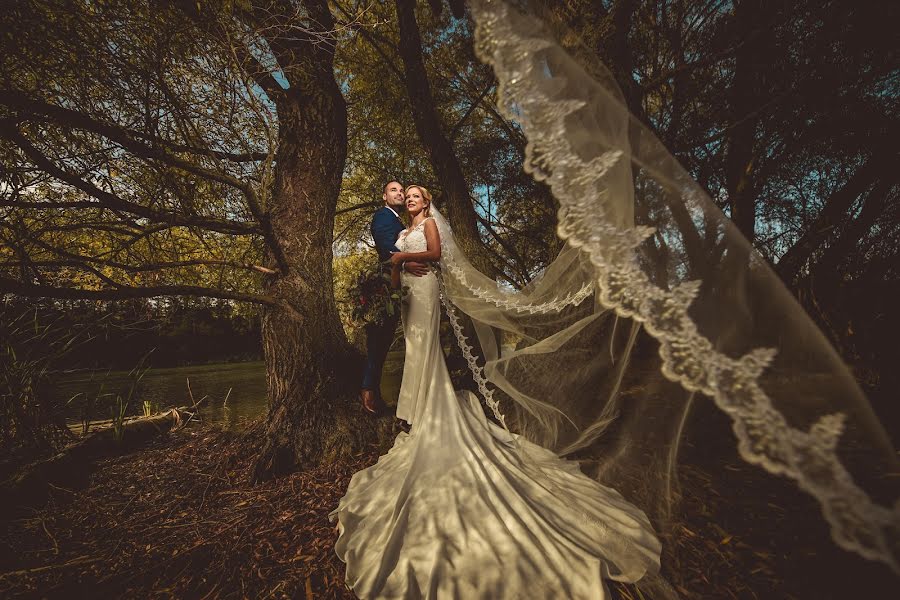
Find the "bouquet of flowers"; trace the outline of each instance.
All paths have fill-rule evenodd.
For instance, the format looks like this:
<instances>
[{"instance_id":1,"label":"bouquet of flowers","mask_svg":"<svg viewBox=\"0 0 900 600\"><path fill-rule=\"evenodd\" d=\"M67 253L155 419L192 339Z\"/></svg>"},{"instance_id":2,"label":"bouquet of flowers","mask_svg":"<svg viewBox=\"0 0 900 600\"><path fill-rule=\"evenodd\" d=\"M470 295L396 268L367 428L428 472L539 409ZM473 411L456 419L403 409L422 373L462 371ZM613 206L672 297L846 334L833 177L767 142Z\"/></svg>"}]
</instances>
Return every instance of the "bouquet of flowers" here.
<instances>
[{"instance_id":1,"label":"bouquet of flowers","mask_svg":"<svg viewBox=\"0 0 900 600\"><path fill-rule=\"evenodd\" d=\"M399 312L401 304L408 291L408 285L397 289L392 288L390 272L376 261L369 261L358 275L354 283L347 292L353 303L351 317L358 325L382 325L388 317L392 317Z\"/></svg>"}]
</instances>

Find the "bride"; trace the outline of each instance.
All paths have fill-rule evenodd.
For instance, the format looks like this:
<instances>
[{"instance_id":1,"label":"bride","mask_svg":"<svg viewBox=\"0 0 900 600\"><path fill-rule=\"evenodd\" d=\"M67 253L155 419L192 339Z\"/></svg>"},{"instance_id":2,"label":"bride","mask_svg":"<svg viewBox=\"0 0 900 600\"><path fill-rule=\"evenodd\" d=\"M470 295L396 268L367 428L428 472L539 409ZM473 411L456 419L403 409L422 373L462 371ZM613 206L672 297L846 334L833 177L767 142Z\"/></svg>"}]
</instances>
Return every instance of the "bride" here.
<instances>
[{"instance_id":1,"label":"bride","mask_svg":"<svg viewBox=\"0 0 900 600\"><path fill-rule=\"evenodd\" d=\"M354 474L343 498L328 517L339 520L336 553L346 564L346 582L360 598L606 598L608 593L602 579L632 582L659 570L661 546L646 515L616 492L582 474L577 463L561 458L488 420L474 393L454 390L442 353L439 332L441 295L439 274L435 271L421 278L399 273L402 261L435 262L442 266L442 233L452 235L422 186L412 185L405 190L411 226L399 235L397 246L401 251L392 255L394 285L409 285L409 293L401 314L406 344L406 356L396 416L411 424L410 432L400 432L391 450L370 467Z\"/></svg>"},{"instance_id":2,"label":"bride","mask_svg":"<svg viewBox=\"0 0 900 600\"><path fill-rule=\"evenodd\" d=\"M477 57L492 67L498 81L497 106L501 114L519 125L526 141L523 169L548 187L558 205L556 233L563 248L525 287L509 294L470 264L422 186L407 189L412 224L399 238L396 260L436 260L434 273L420 278L394 274L411 292L402 313L407 355L397 415L412 425L374 465L355 474L330 518L337 521L336 553L346 564L346 581L361 598L603 598L606 579L633 583L643 597L672 600L686 593L700 597L725 597L718 585L724 578L732 591L754 586L757 597L854 597L900 573L899 461L887 428L837 353L768 265L703 189L629 109L611 73L567 35L553 30L554 16L542 0L470 0ZM453 390L438 339L440 301L485 404L499 424L487 419L473 393ZM478 339L469 344L455 311L466 314Z\"/></svg>"}]
</instances>

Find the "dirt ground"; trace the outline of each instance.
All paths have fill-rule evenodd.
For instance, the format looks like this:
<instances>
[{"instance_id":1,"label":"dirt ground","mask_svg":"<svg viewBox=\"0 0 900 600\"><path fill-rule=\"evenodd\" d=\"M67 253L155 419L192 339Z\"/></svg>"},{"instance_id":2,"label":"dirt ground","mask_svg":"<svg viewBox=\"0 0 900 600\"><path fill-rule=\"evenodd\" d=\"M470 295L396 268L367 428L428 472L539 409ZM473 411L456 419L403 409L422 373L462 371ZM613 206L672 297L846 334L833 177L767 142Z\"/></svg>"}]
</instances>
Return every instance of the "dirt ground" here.
<instances>
[{"instance_id":1,"label":"dirt ground","mask_svg":"<svg viewBox=\"0 0 900 600\"><path fill-rule=\"evenodd\" d=\"M46 504L25 517L0 521L0 598L355 598L344 584L344 565L333 551L336 532L326 515L336 506L354 472L377 461L375 449L344 461L255 485L248 484L252 458L258 447L259 425L240 435L207 425L192 425L164 436L138 452L98 461L85 487L72 490L54 487ZM888 569L841 551L828 542L826 528L815 519L817 505L798 491L788 507L773 504L770 517L783 520L793 540L772 539L770 523L764 536L754 532L755 515L741 514L740 505L721 496L729 489L752 489L784 504L793 492L779 481L755 484L756 470L738 462L728 471L734 482L713 482L699 470L682 471L685 519L662 539L672 558L664 559L663 573L683 598L889 598L899 581ZM613 595L624 600L646 598L631 587L613 585ZM795 539L798 532L807 537L801 544ZM810 526L796 526L805 518Z\"/></svg>"},{"instance_id":2,"label":"dirt ground","mask_svg":"<svg viewBox=\"0 0 900 600\"><path fill-rule=\"evenodd\" d=\"M332 550L336 533L326 516L342 496L352 473L375 461L377 455L361 455L344 462L291 475L257 485L248 484L251 458L257 449L252 433L243 436L211 426L192 424L132 454L98 461L87 488L75 490L53 489L47 505L30 516L7 523L0 561L0 597L186 598L354 598L343 584L343 564Z\"/></svg>"}]
</instances>

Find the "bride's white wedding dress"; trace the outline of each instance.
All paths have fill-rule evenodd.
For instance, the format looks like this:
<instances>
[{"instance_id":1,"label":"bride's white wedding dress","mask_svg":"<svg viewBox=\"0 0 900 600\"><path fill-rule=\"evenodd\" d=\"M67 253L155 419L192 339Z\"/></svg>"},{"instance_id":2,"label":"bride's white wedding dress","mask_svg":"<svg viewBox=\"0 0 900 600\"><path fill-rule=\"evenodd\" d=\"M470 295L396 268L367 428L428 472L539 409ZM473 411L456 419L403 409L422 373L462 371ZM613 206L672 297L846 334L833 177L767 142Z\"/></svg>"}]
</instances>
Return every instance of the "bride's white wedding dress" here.
<instances>
[{"instance_id":1,"label":"bride's white wedding dress","mask_svg":"<svg viewBox=\"0 0 900 600\"><path fill-rule=\"evenodd\" d=\"M454 391L439 340L440 300L438 277L432 272L424 277L401 276L410 293L401 313L407 352L396 415L411 424L410 433L401 432L388 452L377 463L354 474L344 496L328 518L339 521L335 552L346 564L346 582L360 598L501 599L572 598L597 600L608 595L602 578L631 582L658 571L661 546L645 514L615 491L583 475L576 462L565 460L517 435L517 440L538 468L526 465L520 458L507 431L488 420L473 393ZM423 224L400 234L397 246L404 252L426 251Z\"/></svg>"}]
</instances>

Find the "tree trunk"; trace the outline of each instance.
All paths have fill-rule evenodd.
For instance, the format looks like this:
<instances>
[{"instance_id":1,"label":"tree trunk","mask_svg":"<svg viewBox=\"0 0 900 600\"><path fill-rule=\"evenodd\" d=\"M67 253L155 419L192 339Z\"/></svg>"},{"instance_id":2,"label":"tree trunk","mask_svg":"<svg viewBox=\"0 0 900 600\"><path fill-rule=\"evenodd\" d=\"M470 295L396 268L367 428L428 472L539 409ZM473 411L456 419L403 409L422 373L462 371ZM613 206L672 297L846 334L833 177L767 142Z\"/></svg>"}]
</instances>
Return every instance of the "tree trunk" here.
<instances>
[{"instance_id":1,"label":"tree trunk","mask_svg":"<svg viewBox=\"0 0 900 600\"><path fill-rule=\"evenodd\" d=\"M765 0L743 0L736 4L734 18L736 34L740 40L735 59L734 77L729 105L731 114L725 159L726 184L732 220L752 245L755 239L756 201L758 190L756 173L757 167L757 126L760 119L757 113L764 101L765 87L765 72L772 53L770 28L765 19L771 16L771 11Z\"/></svg>"},{"instance_id":2,"label":"tree trunk","mask_svg":"<svg viewBox=\"0 0 900 600\"><path fill-rule=\"evenodd\" d=\"M269 280L266 291L278 304L263 315L262 328L269 402L265 443L254 469L253 480L262 480L297 468L317 465L357 451L369 444L385 438L391 423L371 418L356 403L362 360L349 344L341 326L333 293L332 252L334 217L346 157L347 125L346 106L333 74L333 47L323 43L294 44L294 40L277 40L273 43L291 88L276 96L279 127L275 188L268 214L276 238L290 269ZM326 5L310 2L309 12L317 12L317 22L327 30L331 16Z\"/></svg>"},{"instance_id":3,"label":"tree trunk","mask_svg":"<svg viewBox=\"0 0 900 600\"><path fill-rule=\"evenodd\" d=\"M896 193L892 199L891 191L898 182L898 175L894 169L885 173L885 177L875 184L867 196L860 214L848 224L838 238L830 243L819 259L811 269L816 280L822 281L837 282L846 272L846 259L855 253L860 242L872 228L892 201L896 201ZM892 164L897 164L895 160Z\"/></svg>"},{"instance_id":4,"label":"tree trunk","mask_svg":"<svg viewBox=\"0 0 900 600\"><path fill-rule=\"evenodd\" d=\"M405 80L418 135L428 154L443 191L442 199L457 242L471 263L483 273L491 277L496 276L496 270L485 249L477 225L477 218L469 193L469 189L459 161L448 138L444 132L435 105L423 59L421 38L414 11L416 2L396 0L400 32L398 44L406 75Z\"/></svg>"},{"instance_id":5,"label":"tree trunk","mask_svg":"<svg viewBox=\"0 0 900 600\"><path fill-rule=\"evenodd\" d=\"M611 8L607 17L609 24L609 33L602 40L598 50L621 88L627 105L632 114L653 130L652 125L648 119L643 107L643 92L640 86L634 79L634 58L628 39L634 23L634 17L641 3L636 0L617 0Z\"/></svg>"},{"instance_id":6,"label":"tree trunk","mask_svg":"<svg viewBox=\"0 0 900 600\"><path fill-rule=\"evenodd\" d=\"M884 175L886 169L890 169L897 155L887 152L879 152L868 159L866 163L857 170L844 185L829 196L823 208L801 237L780 258L775 269L787 286L791 287L800 276L803 268L813 254L840 225L850 220L848 212L858 198Z\"/></svg>"},{"instance_id":7,"label":"tree trunk","mask_svg":"<svg viewBox=\"0 0 900 600\"><path fill-rule=\"evenodd\" d=\"M487 276L496 277L498 272L483 243L477 225L478 219L469 192L469 188L460 163L449 139L445 134L436 108L423 58L421 37L415 15L415 3L404 0L395 0L399 24L399 36L398 45L406 76L405 81L418 136L428 155L443 192L441 199L458 245L473 266ZM457 345L453 343L447 361L451 370L467 364ZM463 334L477 345L477 335L469 317L462 315ZM455 382L460 387L474 392L478 389L468 369L463 369L463 380Z\"/></svg>"}]
</instances>

